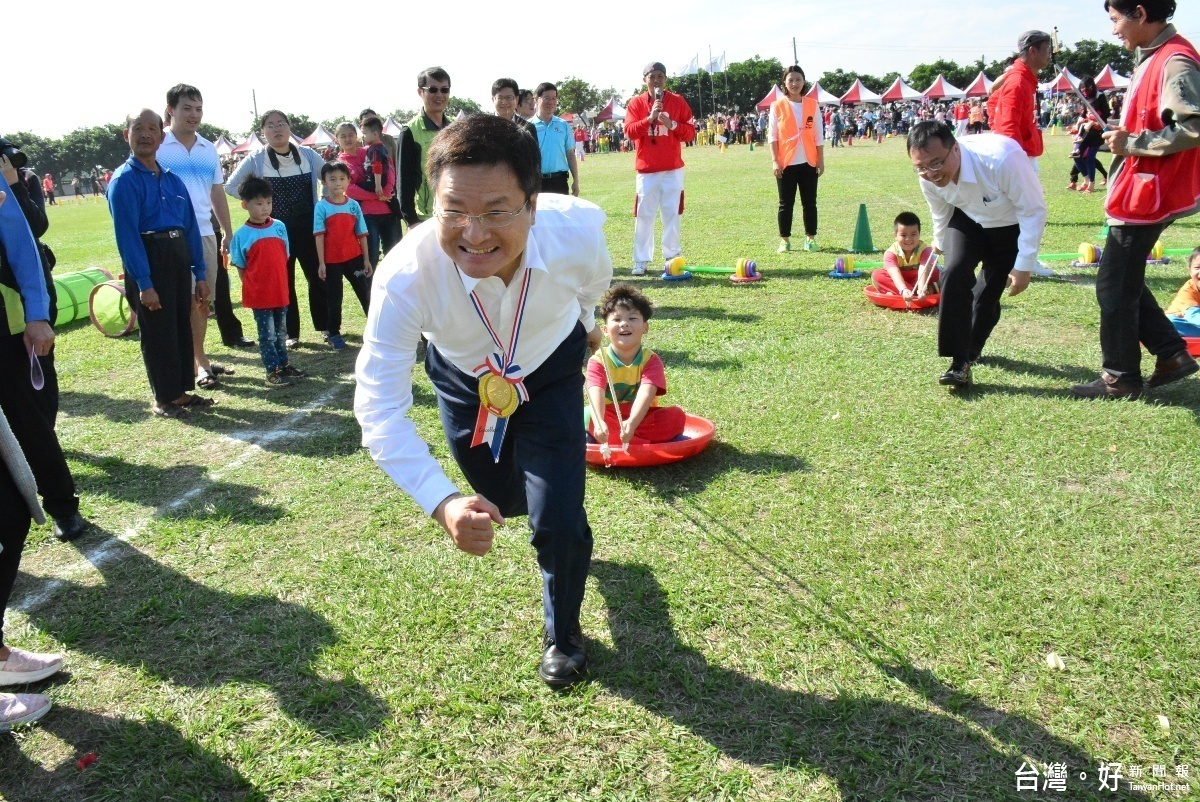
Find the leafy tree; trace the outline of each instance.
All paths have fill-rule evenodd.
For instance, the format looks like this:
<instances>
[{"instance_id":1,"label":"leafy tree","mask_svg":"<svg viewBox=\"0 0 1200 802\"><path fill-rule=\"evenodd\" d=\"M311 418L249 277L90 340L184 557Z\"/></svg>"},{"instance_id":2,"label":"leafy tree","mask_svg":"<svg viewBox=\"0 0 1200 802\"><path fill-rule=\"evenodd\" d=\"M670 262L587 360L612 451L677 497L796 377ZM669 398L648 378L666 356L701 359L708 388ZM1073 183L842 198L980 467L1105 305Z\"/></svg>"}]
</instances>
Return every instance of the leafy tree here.
<instances>
[{"instance_id":1,"label":"leafy tree","mask_svg":"<svg viewBox=\"0 0 1200 802\"><path fill-rule=\"evenodd\" d=\"M452 119L456 117L460 111L469 114L481 113L482 109L478 103L469 99L452 96L447 104L445 114L448 119Z\"/></svg>"},{"instance_id":2,"label":"leafy tree","mask_svg":"<svg viewBox=\"0 0 1200 802\"><path fill-rule=\"evenodd\" d=\"M392 118L396 122L401 125L406 125L413 117L417 115L418 110L402 109L398 108L390 112L388 116Z\"/></svg>"},{"instance_id":3,"label":"leafy tree","mask_svg":"<svg viewBox=\"0 0 1200 802\"><path fill-rule=\"evenodd\" d=\"M919 91L923 91L931 85L940 73L950 84L962 89L975 77L979 69L980 61L973 65L961 66L951 60L939 59L929 64L921 64L913 68L909 75L908 83Z\"/></svg>"},{"instance_id":4,"label":"leafy tree","mask_svg":"<svg viewBox=\"0 0 1200 802\"><path fill-rule=\"evenodd\" d=\"M227 129L207 123L201 123L198 129L198 134L206 139L215 143L222 135L232 140L232 135Z\"/></svg>"},{"instance_id":5,"label":"leafy tree","mask_svg":"<svg viewBox=\"0 0 1200 802\"><path fill-rule=\"evenodd\" d=\"M316 130L317 126L316 122L306 115L298 114L289 114L291 125L291 132L300 139L304 139Z\"/></svg>"},{"instance_id":6,"label":"leafy tree","mask_svg":"<svg viewBox=\"0 0 1200 802\"><path fill-rule=\"evenodd\" d=\"M1064 66L1073 74L1079 78L1096 76L1108 63L1119 73L1128 76L1133 68L1133 53L1112 42L1100 42L1093 40L1081 40L1075 43L1074 49L1063 48L1055 58L1055 64L1060 68Z\"/></svg>"},{"instance_id":7,"label":"leafy tree","mask_svg":"<svg viewBox=\"0 0 1200 802\"><path fill-rule=\"evenodd\" d=\"M839 96L847 92L856 80L861 80L868 89L877 93L881 93L886 90L899 74L895 72L886 73L882 78L863 73L849 72L838 69L831 72L827 72L819 78L821 87L832 94Z\"/></svg>"},{"instance_id":8,"label":"leafy tree","mask_svg":"<svg viewBox=\"0 0 1200 802\"><path fill-rule=\"evenodd\" d=\"M57 140L44 138L30 132L15 132L7 137L18 149L26 154L29 166L35 169L40 174L51 173L56 179L64 170L61 154L61 141Z\"/></svg>"},{"instance_id":9,"label":"leafy tree","mask_svg":"<svg viewBox=\"0 0 1200 802\"><path fill-rule=\"evenodd\" d=\"M777 59L762 59L757 55L747 60L728 64L725 72L712 75L701 69L697 75L668 78L668 89L684 96L696 115L713 113L714 108L722 113L739 112L744 113L753 111L756 104L770 89L782 73L783 67ZM635 94L644 91L644 87L636 90Z\"/></svg>"},{"instance_id":10,"label":"leafy tree","mask_svg":"<svg viewBox=\"0 0 1200 802\"><path fill-rule=\"evenodd\" d=\"M129 157L129 148L123 137L123 126L116 123L77 129L69 133L61 141L61 172L74 172L79 175L93 175L99 170L115 168Z\"/></svg>"},{"instance_id":11,"label":"leafy tree","mask_svg":"<svg viewBox=\"0 0 1200 802\"><path fill-rule=\"evenodd\" d=\"M569 76L556 84L557 90L559 111L577 114L600 108L607 103L600 90L583 79Z\"/></svg>"}]
</instances>

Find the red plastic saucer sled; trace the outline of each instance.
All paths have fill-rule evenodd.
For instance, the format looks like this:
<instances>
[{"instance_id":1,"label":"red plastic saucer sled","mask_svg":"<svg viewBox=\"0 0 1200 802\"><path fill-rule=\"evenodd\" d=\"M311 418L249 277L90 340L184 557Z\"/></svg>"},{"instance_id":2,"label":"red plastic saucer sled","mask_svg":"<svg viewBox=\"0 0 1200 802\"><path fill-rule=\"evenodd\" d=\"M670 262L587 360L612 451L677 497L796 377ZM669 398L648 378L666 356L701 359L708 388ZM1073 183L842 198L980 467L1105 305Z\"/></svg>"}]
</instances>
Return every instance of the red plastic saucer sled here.
<instances>
[{"instance_id":1,"label":"red plastic saucer sled","mask_svg":"<svg viewBox=\"0 0 1200 802\"><path fill-rule=\"evenodd\" d=\"M611 447L611 452L607 465L611 467L644 467L666 464L692 457L704 450L714 436L714 425L711 421L688 413L682 439L664 443L644 444L630 444L626 453L618 447ZM600 443L588 443L586 458L589 465L606 466Z\"/></svg>"},{"instance_id":2,"label":"red plastic saucer sled","mask_svg":"<svg viewBox=\"0 0 1200 802\"><path fill-rule=\"evenodd\" d=\"M1193 356L1200 356L1200 337L1184 337L1188 353Z\"/></svg>"},{"instance_id":3,"label":"red plastic saucer sled","mask_svg":"<svg viewBox=\"0 0 1200 802\"><path fill-rule=\"evenodd\" d=\"M883 293L872 285L867 285L864 289L864 293L871 302L880 307L898 310L920 310L935 307L939 304L940 294L932 293L922 298L913 298L906 302L902 296L892 293Z\"/></svg>"}]
</instances>

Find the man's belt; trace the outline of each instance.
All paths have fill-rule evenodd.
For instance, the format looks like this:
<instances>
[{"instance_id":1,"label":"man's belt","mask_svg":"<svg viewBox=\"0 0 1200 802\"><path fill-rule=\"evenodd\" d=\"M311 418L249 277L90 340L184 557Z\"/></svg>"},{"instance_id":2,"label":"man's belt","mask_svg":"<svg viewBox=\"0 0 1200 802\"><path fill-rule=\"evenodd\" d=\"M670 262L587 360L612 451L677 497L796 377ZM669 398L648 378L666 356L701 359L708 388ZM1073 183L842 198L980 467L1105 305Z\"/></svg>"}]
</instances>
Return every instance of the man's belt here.
<instances>
[{"instance_id":1,"label":"man's belt","mask_svg":"<svg viewBox=\"0 0 1200 802\"><path fill-rule=\"evenodd\" d=\"M543 173L542 175L543 179L552 179L556 178L565 177L569 175L569 171L558 171L560 172L548 173Z\"/></svg>"},{"instance_id":2,"label":"man's belt","mask_svg":"<svg viewBox=\"0 0 1200 802\"><path fill-rule=\"evenodd\" d=\"M153 231L141 232L141 237L148 237L152 239L174 239L183 237L183 230L179 228L174 228L162 231Z\"/></svg>"}]
</instances>

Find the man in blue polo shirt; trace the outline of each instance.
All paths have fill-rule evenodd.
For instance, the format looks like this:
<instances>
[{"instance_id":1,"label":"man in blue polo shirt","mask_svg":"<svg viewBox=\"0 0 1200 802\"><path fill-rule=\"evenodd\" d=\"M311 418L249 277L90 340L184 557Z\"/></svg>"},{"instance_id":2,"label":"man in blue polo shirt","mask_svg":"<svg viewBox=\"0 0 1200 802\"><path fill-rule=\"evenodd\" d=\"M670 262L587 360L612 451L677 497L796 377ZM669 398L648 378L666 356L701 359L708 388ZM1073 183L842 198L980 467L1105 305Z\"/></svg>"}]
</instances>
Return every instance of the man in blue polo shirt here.
<instances>
[{"instance_id":1,"label":"man in blue polo shirt","mask_svg":"<svg viewBox=\"0 0 1200 802\"><path fill-rule=\"evenodd\" d=\"M193 207L184 182L157 163L157 152L164 139L163 120L152 109L144 109L127 117L124 136L133 154L113 175L107 197L114 224L116 242L125 269L126 295L138 319L141 332L141 350L154 396L153 413L162 417L178 417L189 408L214 406L215 400L190 393L195 387L191 321L190 315L193 302L192 275L195 279L194 303L206 306L209 296L203 247Z\"/></svg>"},{"instance_id":2,"label":"man in blue polo shirt","mask_svg":"<svg viewBox=\"0 0 1200 802\"><path fill-rule=\"evenodd\" d=\"M564 120L554 115L557 105L557 90L554 84L543 82L536 88L537 115L532 121L536 129L541 158L542 170L541 193L569 194L579 197L579 178L574 152L574 141L572 127ZM572 182L572 188L568 188L568 171Z\"/></svg>"}]
</instances>

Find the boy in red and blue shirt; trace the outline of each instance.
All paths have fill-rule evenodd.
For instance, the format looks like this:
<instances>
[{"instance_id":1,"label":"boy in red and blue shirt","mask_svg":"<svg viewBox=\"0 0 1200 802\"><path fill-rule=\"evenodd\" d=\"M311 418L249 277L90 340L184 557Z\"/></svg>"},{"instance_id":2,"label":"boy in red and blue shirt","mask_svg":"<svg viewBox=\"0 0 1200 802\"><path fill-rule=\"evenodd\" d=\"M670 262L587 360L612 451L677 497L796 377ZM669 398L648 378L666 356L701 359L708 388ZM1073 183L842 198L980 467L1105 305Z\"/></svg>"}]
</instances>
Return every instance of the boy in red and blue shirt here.
<instances>
[{"instance_id":1,"label":"boy in red and blue shirt","mask_svg":"<svg viewBox=\"0 0 1200 802\"><path fill-rule=\"evenodd\" d=\"M327 306L328 341L333 350L345 349L345 342L340 333L343 291L341 279L343 275L353 288L365 315L369 306L370 281L373 269L367 250L367 225L359 203L345 195L351 180L350 168L342 162L330 162L321 168L321 179L324 190L323 198L316 205L314 215L314 231L319 262L318 276L325 282Z\"/></svg>"},{"instance_id":2,"label":"boy in red and blue shirt","mask_svg":"<svg viewBox=\"0 0 1200 802\"><path fill-rule=\"evenodd\" d=\"M267 372L268 386L287 386L306 374L289 363L286 347L286 316L289 304L289 288L287 270L289 247L286 228L282 222L272 219L273 195L270 183L261 177L251 176L241 183L238 190L242 206L249 213L249 220L233 235L229 250L231 263L237 268L242 284L242 306L252 310L257 326L260 355Z\"/></svg>"}]
</instances>

